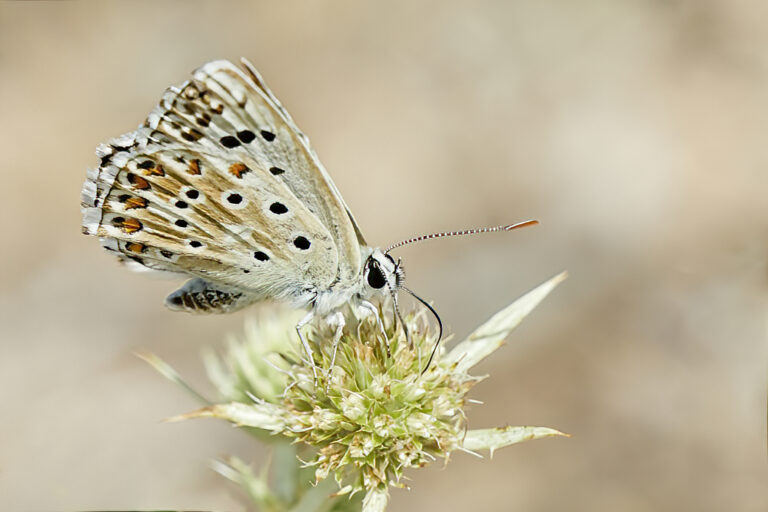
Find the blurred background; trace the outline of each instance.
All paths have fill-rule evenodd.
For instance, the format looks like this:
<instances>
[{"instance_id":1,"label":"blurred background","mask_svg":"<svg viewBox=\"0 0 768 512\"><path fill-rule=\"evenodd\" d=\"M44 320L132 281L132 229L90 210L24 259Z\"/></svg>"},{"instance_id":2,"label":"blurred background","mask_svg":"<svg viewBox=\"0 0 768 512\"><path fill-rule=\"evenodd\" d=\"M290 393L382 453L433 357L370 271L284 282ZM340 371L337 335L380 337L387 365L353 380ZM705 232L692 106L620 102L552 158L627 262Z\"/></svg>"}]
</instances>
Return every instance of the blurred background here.
<instances>
[{"instance_id":1,"label":"blurred background","mask_svg":"<svg viewBox=\"0 0 768 512\"><path fill-rule=\"evenodd\" d=\"M471 428L513 424L552 426L574 435L502 449L489 461L457 453L448 465L410 472L412 491L393 490L391 510L584 510L765 511L768 507L766 433L768 225L768 9L762 0L409 1L345 2L5 2L0 5L0 227L2 262L0 269L0 507L4 510L185 509L243 511L240 493L208 468L209 459L233 453L262 465L265 455L246 434L214 420L163 425L162 418L193 409L197 404L133 354L150 349L175 366L197 386L210 391L199 359L202 348L221 346L227 335L240 333L247 313L198 318L165 311L161 301L178 283L130 273L80 232L79 196L86 169L96 165L95 146L140 124L167 86L183 82L194 68L212 58L250 58L309 137L372 244L384 245L411 235L539 218L541 226L509 234L437 241L401 249L410 287L432 300L458 338L521 294L565 268L571 275L478 371L492 375L471 396L486 403L470 407Z\"/></svg>"}]
</instances>

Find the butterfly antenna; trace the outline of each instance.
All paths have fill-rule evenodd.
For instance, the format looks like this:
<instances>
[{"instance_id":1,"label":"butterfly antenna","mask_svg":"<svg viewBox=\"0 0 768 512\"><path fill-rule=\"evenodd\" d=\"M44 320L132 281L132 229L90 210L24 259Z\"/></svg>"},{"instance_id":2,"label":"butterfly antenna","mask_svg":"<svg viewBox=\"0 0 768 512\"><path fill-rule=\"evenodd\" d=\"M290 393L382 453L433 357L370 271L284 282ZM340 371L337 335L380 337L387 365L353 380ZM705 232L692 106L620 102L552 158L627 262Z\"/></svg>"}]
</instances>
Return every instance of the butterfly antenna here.
<instances>
[{"instance_id":1,"label":"butterfly antenna","mask_svg":"<svg viewBox=\"0 0 768 512\"><path fill-rule=\"evenodd\" d=\"M443 325L441 320L437 312L431 305L408 288L404 286L400 287L411 295L427 308L433 314L436 319L438 323L439 329L439 334L431 353L429 360L424 368L421 373L422 375L428 370L433 359L435 355L443 335Z\"/></svg>"},{"instance_id":2,"label":"butterfly antenna","mask_svg":"<svg viewBox=\"0 0 768 512\"><path fill-rule=\"evenodd\" d=\"M413 243L437 238L468 235L500 231L508 231L519 228L535 225L539 223L537 220L529 220L509 225L504 225L492 227L480 228L457 231L435 233L427 235L423 235L404 240L396 243L388 247L384 252L387 253L396 248Z\"/></svg>"}]
</instances>

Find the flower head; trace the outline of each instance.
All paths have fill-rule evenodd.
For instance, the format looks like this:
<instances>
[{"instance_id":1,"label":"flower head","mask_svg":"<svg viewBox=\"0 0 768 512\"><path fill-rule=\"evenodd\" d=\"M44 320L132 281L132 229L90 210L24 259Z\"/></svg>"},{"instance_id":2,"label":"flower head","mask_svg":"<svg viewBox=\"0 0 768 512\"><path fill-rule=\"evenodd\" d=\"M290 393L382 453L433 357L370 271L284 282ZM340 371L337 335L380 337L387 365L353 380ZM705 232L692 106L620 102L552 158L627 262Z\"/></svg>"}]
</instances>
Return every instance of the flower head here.
<instances>
[{"instance_id":1,"label":"flower head","mask_svg":"<svg viewBox=\"0 0 768 512\"><path fill-rule=\"evenodd\" d=\"M423 311L404 315L404 321L411 335L410 344L401 326L379 311L381 323L373 318L357 318L350 313L332 366L334 327L319 323L306 334L314 355L319 382L315 381L313 367L302 358L293 315L266 317L250 327L245 342L230 344L229 353L220 361L211 360L209 370L227 401L180 417L219 417L241 426L253 427L313 448L306 465L312 467L317 483L332 475L343 493L365 492L364 510L383 510L386 505L388 486L402 486L403 471L424 466L438 458L447 459L454 450L472 451L497 448L521 441L560 434L557 430L541 427L509 427L497 429L467 430L464 408L468 391L481 379L467 373L471 367L498 348L512 329L565 277L561 274L540 286L500 312L445 354L440 349L426 372L424 368L438 337Z\"/></svg>"}]
</instances>

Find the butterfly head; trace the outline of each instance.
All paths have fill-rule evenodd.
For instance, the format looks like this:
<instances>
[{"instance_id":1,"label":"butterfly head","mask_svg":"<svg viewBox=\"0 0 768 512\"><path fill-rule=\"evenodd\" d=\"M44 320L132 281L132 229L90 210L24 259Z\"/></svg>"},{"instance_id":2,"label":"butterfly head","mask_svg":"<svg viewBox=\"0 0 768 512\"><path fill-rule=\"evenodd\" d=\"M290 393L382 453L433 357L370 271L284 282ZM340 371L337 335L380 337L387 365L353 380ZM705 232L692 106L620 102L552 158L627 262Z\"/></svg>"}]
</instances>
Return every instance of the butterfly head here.
<instances>
[{"instance_id":1,"label":"butterfly head","mask_svg":"<svg viewBox=\"0 0 768 512\"><path fill-rule=\"evenodd\" d=\"M379 249L374 249L372 253L368 256L364 269L363 275L365 286L371 289L374 293L378 291L391 294L401 287L404 281L405 277L404 271L399 260L396 262L393 257Z\"/></svg>"}]
</instances>

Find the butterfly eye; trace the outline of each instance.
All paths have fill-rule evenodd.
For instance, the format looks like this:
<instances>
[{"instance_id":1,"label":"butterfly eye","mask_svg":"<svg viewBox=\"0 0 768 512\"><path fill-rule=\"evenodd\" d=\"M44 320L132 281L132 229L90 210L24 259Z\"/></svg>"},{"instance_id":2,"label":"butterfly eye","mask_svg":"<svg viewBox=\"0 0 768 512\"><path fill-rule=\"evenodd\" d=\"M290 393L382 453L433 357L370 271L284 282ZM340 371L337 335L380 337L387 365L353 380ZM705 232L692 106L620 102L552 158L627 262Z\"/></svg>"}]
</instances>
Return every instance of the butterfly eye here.
<instances>
[{"instance_id":1,"label":"butterfly eye","mask_svg":"<svg viewBox=\"0 0 768 512\"><path fill-rule=\"evenodd\" d=\"M383 273L378 265L370 264L369 267L369 271L367 277L367 281L370 286L375 289L381 289L386 285L386 281L385 277Z\"/></svg>"}]
</instances>

